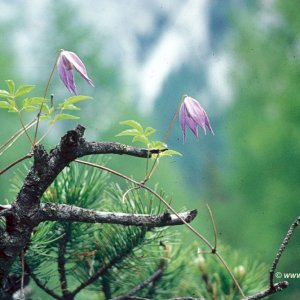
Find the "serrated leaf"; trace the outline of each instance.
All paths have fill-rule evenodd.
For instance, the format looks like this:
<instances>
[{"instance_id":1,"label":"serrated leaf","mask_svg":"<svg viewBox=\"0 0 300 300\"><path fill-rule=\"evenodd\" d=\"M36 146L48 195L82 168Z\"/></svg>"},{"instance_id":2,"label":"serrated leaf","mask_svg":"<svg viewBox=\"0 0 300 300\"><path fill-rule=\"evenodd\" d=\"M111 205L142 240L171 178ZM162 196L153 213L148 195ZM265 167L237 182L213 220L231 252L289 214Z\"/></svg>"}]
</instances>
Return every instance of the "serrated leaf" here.
<instances>
[{"instance_id":1,"label":"serrated leaf","mask_svg":"<svg viewBox=\"0 0 300 300\"><path fill-rule=\"evenodd\" d=\"M80 119L80 117L69 114L59 114L54 117L54 121L60 120L71 119Z\"/></svg>"},{"instance_id":2,"label":"serrated leaf","mask_svg":"<svg viewBox=\"0 0 300 300\"><path fill-rule=\"evenodd\" d=\"M42 111L41 109L42 113L44 113L46 115L50 115L50 111L49 107L45 102L42 107Z\"/></svg>"},{"instance_id":3,"label":"serrated leaf","mask_svg":"<svg viewBox=\"0 0 300 300\"><path fill-rule=\"evenodd\" d=\"M120 124L125 125L127 125L139 131L139 133L143 133L143 128L140 123L137 122L133 120L127 120L120 122Z\"/></svg>"},{"instance_id":4,"label":"serrated leaf","mask_svg":"<svg viewBox=\"0 0 300 300\"><path fill-rule=\"evenodd\" d=\"M1 98L5 98L10 96L9 92L5 90L0 90L0 96Z\"/></svg>"},{"instance_id":5,"label":"serrated leaf","mask_svg":"<svg viewBox=\"0 0 300 300\"><path fill-rule=\"evenodd\" d=\"M40 97L35 97L31 98L27 98L23 100L23 105L40 105L40 104L48 102L48 100L44 98Z\"/></svg>"},{"instance_id":6,"label":"serrated leaf","mask_svg":"<svg viewBox=\"0 0 300 300\"><path fill-rule=\"evenodd\" d=\"M155 142L151 142L149 146L151 147L149 148L160 149L165 149L167 148L167 144L164 143L160 141L153 141Z\"/></svg>"},{"instance_id":7,"label":"serrated leaf","mask_svg":"<svg viewBox=\"0 0 300 300\"><path fill-rule=\"evenodd\" d=\"M4 108L9 109L11 107L9 103L10 102L4 101L0 101L0 108Z\"/></svg>"},{"instance_id":8,"label":"serrated leaf","mask_svg":"<svg viewBox=\"0 0 300 300\"><path fill-rule=\"evenodd\" d=\"M7 111L9 112L13 112L14 113L18 112L18 109L16 107L12 107Z\"/></svg>"},{"instance_id":9,"label":"serrated leaf","mask_svg":"<svg viewBox=\"0 0 300 300\"><path fill-rule=\"evenodd\" d=\"M65 103L72 104L82 101L89 100L93 98L89 96L77 95L79 96L74 96L70 97L65 100Z\"/></svg>"},{"instance_id":10,"label":"serrated leaf","mask_svg":"<svg viewBox=\"0 0 300 300\"><path fill-rule=\"evenodd\" d=\"M38 107L30 105L26 105L28 106L23 106L24 110L29 112L34 111L38 109Z\"/></svg>"},{"instance_id":11,"label":"serrated leaf","mask_svg":"<svg viewBox=\"0 0 300 300\"><path fill-rule=\"evenodd\" d=\"M155 129L151 127L147 127L145 130L145 133L144 131L145 136L148 136L154 133L155 131L156 133L156 129Z\"/></svg>"},{"instance_id":12,"label":"serrated leaf","mask_svg":"<svg viewBox=\"0 0 300 300\"><path fill-rule=\"evenodd\" d=\"M135 136L140 134L140 132L138 130L134 129L129 129L124 131L123 131L116 135L117 136Z\"/></svg>"},{"instance_id":13,"label":"serrated leaf","mask_svg":"<svg viewBox=\"0 0 300 300\"><path fill-rule=\"evenodd\" d=\"M15 86L14 81L10 80L5 80L6 83L11 94L14 94L15 88Z\"/></svg>"},{"instance_id":14,"label":"serrated leaf","mask_svg":"<svg viewBox=\"0 0 300 300\"><path fill-rule=\"evenodd\" d=\"M48 115L41 115L40 118L40 120L47 120L51 117Z\"/></svg>"},{"instance_id":15,"label":"serrated leaf","mask_svg":"<svg viewBox=\"0 0 300 300\"><path fill-rule=\"evenodd\" d=\"M177 155L182 156L182 155L181 153L174 150L167 150L165 151L160 153L160 156L168 156Z\"/></svg>"},{"instance_id":16,"label":"serrated leaf","mask_svg":"<svg viewBox=\"0 0 300 300\"><path fill-rule=\"evenodd\" d=\"M137 135L139 136L135 136L132 141L134 142L138 142L137 141L144 143L146 146L150 143L149 142L148 138L144 135Z\"/></svg>"},{"instance_id":17,"label":"serrated leaf","mask_svg":"<svg viewBox=\"0 0 300 300\"><path fill-rule=\"evenodd\" d=\"M25 94L30 92L35 86L33 85L26 85L19 87L16 92L15 95L15 97L18 97Z\"/></svg>"},{"instance_id":18,"label":"serrated leaf","mask_svg":"<svg viewBox=\"0 0 300 300\"><path fill-rule=\"evenodd\" d=\"M80 110L80 108L72 104L62 103L60 103L59 106L60 109L65 110Z\"/></svg>"}]
</instances>

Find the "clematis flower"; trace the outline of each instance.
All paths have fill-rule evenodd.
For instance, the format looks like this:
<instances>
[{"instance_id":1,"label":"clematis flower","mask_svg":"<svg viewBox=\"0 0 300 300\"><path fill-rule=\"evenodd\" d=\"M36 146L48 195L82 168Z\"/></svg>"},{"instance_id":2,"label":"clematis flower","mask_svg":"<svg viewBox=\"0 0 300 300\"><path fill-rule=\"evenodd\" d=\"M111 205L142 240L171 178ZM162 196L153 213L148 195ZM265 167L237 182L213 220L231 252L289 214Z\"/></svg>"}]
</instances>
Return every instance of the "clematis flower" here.
<instances>
[{"instance_id":1,"label":"clematis flower","mask_svg":"<svg viewBox=\"0 0 300 300\"><path fill-rule=\"evenodd\" d=\"M94 86L91 79L88 77L86 69L83 63L75 53L73 52L62 50L59 56L57 63L57 67L59 75L62 81L67 88L70 92L76 95L78 95L77 89L74 80L73 68L74 69L78 72L81 77L85 79L86 82L92 86Z\"/></svg>"},{"instance_id":2,"label":"clematis flower","mask_svg":"<svg viewBox=\"0 0 300 300\"><path fill-rule=\"evenodd\" d=\"M193 98L188 96L183 96L185 97L182 104L180 108L179 117L180 122L183 134L184 141L185 143L186 137L186 125L190 128L194 135L198 138L198 126L200 126L206 135L206 126L212 134L214 134L207 115L205 111L202 107L198 101Z\"/></svg>"}]
</instances>

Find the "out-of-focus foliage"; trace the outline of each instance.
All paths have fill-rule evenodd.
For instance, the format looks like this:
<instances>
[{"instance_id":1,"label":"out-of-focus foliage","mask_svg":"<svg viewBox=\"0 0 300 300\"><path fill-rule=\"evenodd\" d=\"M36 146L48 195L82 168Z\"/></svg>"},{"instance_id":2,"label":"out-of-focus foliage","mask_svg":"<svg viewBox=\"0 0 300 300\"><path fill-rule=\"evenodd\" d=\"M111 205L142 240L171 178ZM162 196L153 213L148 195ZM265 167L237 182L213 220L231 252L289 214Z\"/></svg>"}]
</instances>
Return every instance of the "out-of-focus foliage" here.
<instances>
[{"instance_id":1,"label":"out-of-focus foliage","mask_svg":"<svg viewBox=\"0 0 300 300\"><path fill-rule=\"evenodd\" d=\"M228 221L222 221L223 232L232 236L233 245L240 247L251 253L257 253L270 262L287 230L294 219L299 216L300 174L299 170L300 162L300 95L299 91L300 69L300 37L299 33L300 19L297 12L300 8L300 3L296 1L274 1L273 9L266 12L270 15L263 17L261 11L256 8L249 10L234 11L234 56L236 61L233 78L234 88L234 98L227 117L227 126L223 131L227 140L227 156L230 160L230 167L226 169L227 200L218 208L224 212ZM295 235L279 267L280 272L299 272L300 260L300 248ZM299 299L299 282L292 281L286 299ZM280 294L273 299L283 299ZM267 19L270 23L263 23Z\"/></svg>"}]
</instances>

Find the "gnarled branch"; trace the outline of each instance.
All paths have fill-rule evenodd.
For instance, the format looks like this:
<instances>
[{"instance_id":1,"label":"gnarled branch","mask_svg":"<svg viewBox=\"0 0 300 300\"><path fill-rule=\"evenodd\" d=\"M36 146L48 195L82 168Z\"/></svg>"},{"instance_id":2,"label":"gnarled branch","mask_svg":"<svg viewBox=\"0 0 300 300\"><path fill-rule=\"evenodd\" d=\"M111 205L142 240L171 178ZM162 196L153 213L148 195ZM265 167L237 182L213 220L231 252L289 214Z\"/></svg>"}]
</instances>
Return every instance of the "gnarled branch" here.
<instances>
[{"instance_id":1,"label":"gnarled branch","mask_svg":"<svg viewBox=\"0 0 300 300\"><path fill-rule=\"evenodd\" d=\"M62 138L58 145L48 154L42 145L36 146L33 150L34 163L26 177L24 183L17 196L16 200L12 205L10 210L1 209L1 215L6 218L6 230L1 231L0 248L0 295L1 293L1 288L16 257L20 254L22 250L30 241L31 234L34 228L39 222L40 200L43 194L63 169L76 159L85 155L102 154L122 154L145 158L151 157L152 153L159 153L161 150L153 149L141 149L117 143L105 142L88 142L83 137L85 128L78 124L75 130L68 131Z\"/></svg>"},{"instance_id":2,"label":"gnarled branch","mask_svg":"<svg viewBox=\"0 0 300 300\"><path fill-rule=\"evenodd\" d=\"M73 222L96 223L104 223L139 226L154 227L158 227L180 225L184 223L175 215L168 212L160 215L136 214L113 212L104 212L72 206L64 204L52 203L43 203L38 214L39 221L69 221ZM178 214L187 222L191 222L197 215L197 210L192 210Z\"/></svg>"}]
</instances>

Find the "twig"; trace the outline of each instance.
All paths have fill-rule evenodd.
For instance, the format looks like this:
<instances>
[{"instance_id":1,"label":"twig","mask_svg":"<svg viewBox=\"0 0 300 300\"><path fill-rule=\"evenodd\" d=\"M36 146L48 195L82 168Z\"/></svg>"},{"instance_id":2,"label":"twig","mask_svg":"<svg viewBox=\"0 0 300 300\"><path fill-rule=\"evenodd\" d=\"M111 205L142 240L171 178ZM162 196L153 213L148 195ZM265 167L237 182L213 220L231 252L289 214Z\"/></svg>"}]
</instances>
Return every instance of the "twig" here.
<instances>
[{"instance_id":1,"label":"twig","mask_svg":"<svg viewBox=\"0 0 300 300\"><path fill-rule=\"evenodd\" d=\"M164 246L165 250L165 255L161 260L157 270L148 278L138 285L122 296L116 297L110 300L125 300L129 298L127 297L133 296L140 291L147 287L148 285L153 284L161 278L164 270L165 269L167 264L167 260L169 257L169 249L168 245L161 244Z\"/></svg>"},{"instance_id":2,"label":"twig","mask_svg":"<svg viewBox=\"0 0 300 300\"><path fill-rule=\"evenodd\" d=\"M43 97L45 99L51 82L54 72L54 71L56 67L59 56L61 52L60 50L57 55L51 71L50 74L48 81L46 85L46 86ZM39 111L37 117L37 121L35 131L33 143L33 147L34 145L35 147L36 141L38 130L39 125L40 117L42 111L43 105L45 103L42 103Z\"/></svg>"},{"instance_id":3,"label":"twig","mask_svg":"<svg viewBox=\"0 0 300 300\"><path fill-rule=\"evenodd\" d=\"M116 212L103 212L90 209L86 209L74 206L56 203L41 203L40 210L38 213L38 222L47 221L65 221L91 223L102 223L119 224L127 226L129 225L153 227L159 227L179 225L183 224L182 219L189 223L197 216L197 210L188 211L179 214L180 218L167 212L161 215L120 213Z\"/></svg>"},{"instance_id":4,"label":"twig","mask_svg":"<svg viewBox=\"0 0 300 300\"><path fill-rule=\"evenodd\" d=\"M17 141L19 137L23 135L25 131L24 128L22 128L19 130L3 144L0 147L0 156L6 151L13 145L15 141ZM25 125L26 130L30 129L31 127L35 125L36 121L35 119L29 122L29 123Z\"/></svg>"},{"instance_id":5,"label":"twig","mask_svg":"<svg viewBox=\"0 0 300 300\"><path fill-rule=\"evenodd\" d=\"M20 295L20 299L25 300L24 285L25 268L24 257L24 250L22 250L21 255L21 261L22 273L21 280Z\"/></svg>"},{"instance_id":6,"label":"twig","mask_svg":"<svg viewBox=\"0 0 300 300\"><path fill-rule=\"evenodd\" d=\"M67 281L65 267L65 255L67 243L69 238L68 229L66 228L65 228L63 236L61 237L59 241L58 258L57 257L58 268L59 278L61 289L63 296L67 298L69 294Z\"/></svg>"},{"instance_id":7,"label":"twig","mask_svg":"<svg viewBox=\"0 0 300 300\"><path fill-rule=\"evenodd\" d=\"M217 232L216 223L215 223L213 215L211 210L208 204L206 204L210 217L212 222L214 235L214 250L218 249L217 248Z\"/></svg>"},{"instance_id":8,"label":"twig","mask_svg":"<svg viewBox=\"0 0 300 300\"><path fill-rule=\"evenodd\" d=\"M100 277L105 275L110 269L130 255L133 250L137 245L138 241L139 240L144 238L147 231L148 230L141 230L138 237L134 237L136 238L131 242L127 248L119 249L119 251L107 264L102 266L99 270L92 275L86 280L77 287L74 291L69 294L74 297L76 297L74 296L80 292L80 291L96 281Z\"/></svg>"},{"instance_id":9,"label":"twig","mask_svg":"<svg viewBox=\"0 0 300 300\"><path fill-rule=\"evenodd\" d=\"M294 231L296 228L300 223L300 217L298 217L292 224L289 229L278 251L272 264L270 271L270 288L273 289L274 287L274 276L276 269L276 268L283 253L287 246L289 241L292 236Z\"/></svg>"},{"instance_id":10,"label":"twig","mask_svg":"<svg viewBox=\"0 0 300 300\"><path fill-rule=\"evenodd\" d=\"M18 114L21 125L26 135L29 140L29 141L33 147L33 143L32 140L29 135L29 133L28 133L24 123L22 119L20 111L18 111Z\"/></svg>"},{"instance_id":11,"label":"twig","mask_svg":"<svg viewBox=\"0 0 300 300\"><path fill-rule=\"evenodd\" d=\"M261 292L257 294L246 298L246 300L255 300L262 299L271 295L275 293L279 292L288 287L288 282L284 281L283 282L275 283L272 288L270 287L264 291Z\"/></svg>"},{"instance_id":12,"label":"twig","mask_svg":"<svg viewBox=\"0 0 300 300\"><path fill-rule=\"evenodd\" d=\"M152 275L140 284L128 292L126 295L113 298L110 300L124 300L129 299L128 297L132 296L138 292L142 290L150 284L157 279L162 276L163 270L162 268L157 269Z\"/></svg>"},{"instance_id":13,"label":"twig","mask_svg":"<svg viewBox=\"0 0 300 300\"><path fill-rule=\"evenodd\" d=\"M61 300L61 297L58 295L52 290L46 287L46 286L32 271L30 267L26 261L25 262L25 267L26 271L34 281L38 287L39 287L44 291L51 296L56 299Z\"/></svg>"},{"instance_id":14,"label":"twig","mask_svg":"<svg viewBox=\"0 0 300 300\"><path fill-rule=\"evenodd\" d=\"M33 154L31 151L30 153L28 153L17 160L9 165L5 168L0 171L0 175L1 175L17 164L21 162L26 159L30 158L34 155Z\"/></svg>"}]
</instances>

